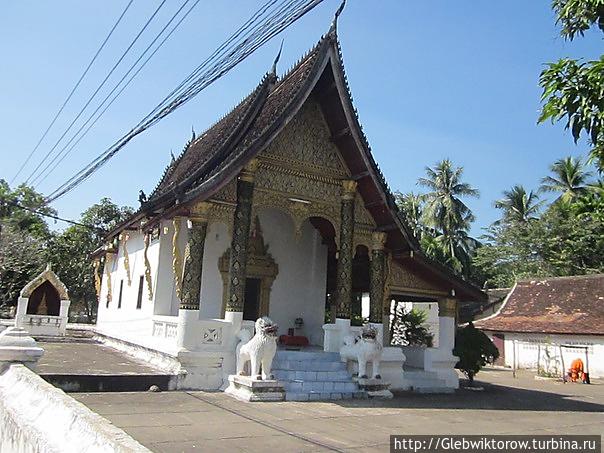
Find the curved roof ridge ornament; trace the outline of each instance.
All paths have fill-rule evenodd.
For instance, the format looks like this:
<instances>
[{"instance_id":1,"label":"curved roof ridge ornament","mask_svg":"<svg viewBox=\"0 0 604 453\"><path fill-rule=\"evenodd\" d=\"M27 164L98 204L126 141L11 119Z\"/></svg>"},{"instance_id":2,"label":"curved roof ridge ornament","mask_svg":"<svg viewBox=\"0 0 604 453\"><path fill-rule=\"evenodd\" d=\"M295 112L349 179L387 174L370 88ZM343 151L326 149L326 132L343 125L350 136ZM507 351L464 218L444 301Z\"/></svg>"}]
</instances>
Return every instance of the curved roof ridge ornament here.
<instances>
[{"instance_id":1,"label":"curved roof ridge ornament","mask_svg":"<svg viewBox=\"0 0 604 453\"><path fill-rule=\"evenodd\" d=\"M337 33L337 25L338 19L344 8L346 4L346 0L343 0L339 7L336 11L328 33L330 36L331 34L336 35Z\"/></svg>"},{"instance_id":2,"label":"curved roof ridge ornament","mask_svg":"<svg viewBox=\"0 0 604 453\"><path fill-rule=\"evenodd\" d=\"M275 77L277 76L276 72L277 68L277 65L280 59L283 47L284 41L284 39L282 39L278 53L275 58L272 66L270 72L271 75Z\"/></svg>"},{"instance_id":3,"label":"curved roof ridge ornament","mask_svg":"<svg viewBox=\"0 0 604 453\"><path fill-rule=\"evenodd\" d=\"M20 293L20 297L25 298L29 298L35 289L41 285L47 280L57 291L61 300L69 300L68 292L67 288L52 269L52 265L48 262L44 270L24 286Z\"/></svg>"}]
</instances>

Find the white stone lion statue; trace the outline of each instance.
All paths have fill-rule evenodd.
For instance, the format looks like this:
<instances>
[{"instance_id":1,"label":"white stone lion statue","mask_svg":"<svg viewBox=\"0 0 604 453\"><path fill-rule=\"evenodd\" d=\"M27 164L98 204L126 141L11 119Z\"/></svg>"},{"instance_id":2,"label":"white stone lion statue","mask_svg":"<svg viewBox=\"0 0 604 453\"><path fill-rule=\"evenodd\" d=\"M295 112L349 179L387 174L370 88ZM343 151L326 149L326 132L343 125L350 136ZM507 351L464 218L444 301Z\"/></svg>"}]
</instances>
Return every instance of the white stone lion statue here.
<instances>
[{"instance_id":1,"label":"white stone lion statue","mask_svg":"<svg viewBox=\"0 0 604 453\"><path fill-rule=\"evenodd\" d=\"M236 351L237 361L237 375L244 375L244 371L246 363L250 362L250 375L253 379L262 380L270 380L274 379L271 373L272 362L276 353L277 345L276 343L277 339L278 326L269 318L265 316L256 320L255 325L255 334L251 339L249 331L243 330L239 333L240 342L237 347Z\"/></svg>"},{"instance_id":2,"label":"white stone lion statue","mask_svg":"<svg viewBox=\"0 0 604 453\"><path fill-rule=\"evenodd\" d=\"M352 360L358 362L358 374L359 378L368 378L367 373L367 363L372 362L372 379L382 379L379 373L379 369L383 348L381 344L377 339L378 331L375 327L368 325L364 326L360 337L349 336L344 339L344 344L340 350L341 358L345 360Z\"/></svg>"}]
</instances>

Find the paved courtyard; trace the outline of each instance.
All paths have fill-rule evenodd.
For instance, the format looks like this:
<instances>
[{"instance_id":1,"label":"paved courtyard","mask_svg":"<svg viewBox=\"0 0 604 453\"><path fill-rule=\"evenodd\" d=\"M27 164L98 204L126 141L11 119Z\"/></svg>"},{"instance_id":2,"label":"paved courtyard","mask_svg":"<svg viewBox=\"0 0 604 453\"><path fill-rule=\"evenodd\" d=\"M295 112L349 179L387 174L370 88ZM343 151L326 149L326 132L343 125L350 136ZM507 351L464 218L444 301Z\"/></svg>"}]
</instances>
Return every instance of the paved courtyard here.
<instances>
[{"instance_id":1,"label":"paved courtyard","mask_svg":"<svg viewBox=\"0 0 604 453\"><path fill-rule=\"evenodd\" d=\"M38 364L38 374L71 374L75 375L110 374L154 374L161 373L161 371L136 358L131 357L112 348L91 340L85 339L78 340L69 337L64 341L56 341L41 340L40 344L44 349L44 354Z\"/></svg>"},{"instance_id":2,"label":"paved courtyard","mask_svg":"<svg viewBox=\"0 0 604 453\"><path fill-rule=\"evenodd\" d=\"M389 434L604 434L604 383L596 380L593 385L566 384L550 381L536 381L529 372L521 372L516 379L509 370L486 370L479 373L477 385L484 385L484 391L461 390L455 395L428 395L402 394L389 401L357 400L324 403L320 402L302 403L240 403L222 393L192 392L132 393L76 393L72 396L123 429L151 450L159 452L222 451L280 451L284 452L339 451L389 451Z\"/></svg>"}]
</instances>

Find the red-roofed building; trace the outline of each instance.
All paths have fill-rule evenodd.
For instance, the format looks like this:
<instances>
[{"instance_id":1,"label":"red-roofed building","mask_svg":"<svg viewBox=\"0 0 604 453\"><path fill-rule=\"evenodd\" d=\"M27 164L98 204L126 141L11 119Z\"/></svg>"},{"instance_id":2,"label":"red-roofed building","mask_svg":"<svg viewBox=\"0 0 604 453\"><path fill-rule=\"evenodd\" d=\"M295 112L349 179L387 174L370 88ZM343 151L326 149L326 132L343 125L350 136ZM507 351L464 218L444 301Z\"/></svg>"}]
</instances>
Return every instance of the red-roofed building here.
<instances>
[{"instance_id":1,"label":"red-roofed building","mask_svg":"<svg viewBox=\"0 0 604 453\"><path fill-rule=\"evenodd\" d=\"M573 359L580 358L586 362L585 347L587 351L591 377L604 377L604 274L593 275L520 280L512 289L497 312L491 316L475 321L474 325L489 335L500 350L500 361L508 366L516 366L520 368L543 368L561 371L563 360L566 370Z\"/></svg>"}]
</instances>

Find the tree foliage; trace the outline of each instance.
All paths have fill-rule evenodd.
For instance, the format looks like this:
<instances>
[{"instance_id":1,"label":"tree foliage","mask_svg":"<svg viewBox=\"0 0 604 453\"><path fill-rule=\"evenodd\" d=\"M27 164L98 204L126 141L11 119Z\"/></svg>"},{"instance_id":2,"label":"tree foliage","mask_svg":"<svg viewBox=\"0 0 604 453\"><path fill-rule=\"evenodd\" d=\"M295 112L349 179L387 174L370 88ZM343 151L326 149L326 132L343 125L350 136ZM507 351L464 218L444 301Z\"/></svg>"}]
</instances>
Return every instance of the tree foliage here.
<instances>
[{"instance_id":1,"label":"tree foliage","mask_svg":"<svg viewBox=\"0 0 604 453\"><path fill-rule=\"evenodd\" d=\"M394 316L390 328L390 332L391 344L407 346L423 346L432 347L433 341L433 336L425 325L427 318L427 312L417 309L405 310L404 304L397 302L393 314Z\"/></svg>"},{"instance_id":2,"label":"tree foliage","mask_svg":"<svg viewBox=\"0 0 604 453\"><path fill-rule=\"evenodd\" d=\"M96 315L97 300L94 285L93 265L90 255L102 242L104 235L133 213L132 209L128 207L120 207L116 205L107 198L102 198L99 203L93 205L82 213L80 220L81 225L72 225L60 233L53 236L49 242L47 260L53 264L53 268L69 289L71 300L75 307L80 307L85 310L87 316L90 322Z\"/></svg>"},{"instance_id":3,"label":"tree foliage","mask_svg":"<svg viewBox=\"0 0 604 453\"><path fill-rule=\"evenodd\" d=\"M0 305L16 305L19 294L21 290L35 275L43 270L45 263L44 264L45 245L43 241L35 236L23 231L18 230L14 225L6 225L2 230L0 237Z\"/></svg>"},{"instance_id":4,"label":"tree foliage","mask_svg":"<svg viewBox=\"0 0 604 453\"><path fill-rule=\"evenodd\" d=\"M504 214L502 221L511 222L526 223L536 218L543 203L538 200L538 195L531 190L527 193L525 189L522 185L514 185L511 190L503 191L504 197L498 200L493 204L497 208L503 210Z\"/></svg>"},{"instance_id":5,"label":"tree foliage","mask_svg":"<svg viewBox=\"0 0 604 453\"><path fill-rule=\"evenodd\" d=\"M553 122L565 121L565 127L570 130L576 144L583 134L587 137L591 144L591 157L598 162L600 170L604 170L604 54L599 59L587 62L565 58L553 63L549 63L540 76L539 83L543 90L542 97L543 106L538 121L543 122L549 120ZM552 5L557 17L557 23L562 26L561 35L572 41L577 35L581 35L595 24L604 32L604 0L554 0Z\"/></svg>"},{"instance_id":6,"label":"tree foliage","mask_svg":"<svg viewBox=\"0 0 604 453\"><path fill-rule=\"evenodd\" d=\"M42 207L44 196L25 184L12 190L5 181L0 180L0 305L15 305L20 291L31 279L45 267L46 263L52 263L55 272L67 286L74 309L80 307L85 309L89 319L93 319L96 308L93 269L90 254L103 242L104 234L133 213L131 208L117 206L106 197L82 213L79 225L72 225L62 231L54 232L50 230L43 214L56 215L56 211L48 207Z\"/></svg>"},{"instance_id":7,"label":"tree foliage","mask_svg":"<svg viewBox=\"0 0 604 453\"><path fill-rule=\"evenodd\" d=\"M601 182L597 184L586 184L584 195L575 195L567 201L553 203L541 214L525 220L518 216L510 216L507 204L496 205L503 211L503 218L488 229L483 247L477 250L473 263L487 287L510 287L518 278L576 275L604 272L604 191L600 188Z\"/></svg>"},{"instance_id":8,"label":"tree foliage","mask_svg":"<svg viewBox=\"0 0 604 453\"><path fill-rule=\"evenodd\" d=\"M586 170L585 165L580 158L567 157L558 160L551 165L550 169L553 175L547 176L542 179L541 190L548 192L557 192L561 193L559 200L564 202L568 202L580 195L585 195L588 191L587 183L592 173Z\"/></svg>"},{"instance_id":9,"label":"tree foliage","mask_svg":"<svg viewBox=\"0 0 604 453\"><path fill-rule=\"evenodd\" d=\"M428 189L428 193L418 194L411 192L406 194L396 193L396 201L399 208L408 225L420 243L422 249L429 257L446 265L466 277L471 275L472 257L476 248L480 246L479 242L470 236L469 231L475 216L461 198L468 197L479 197L479 191L462 180L463 174L463 167L457 167L448 159L444 159L432 167L426 167L426 176L418 179L418 184Z\"/></svg>"},{"instance_id":10,"label":"tree foliage","mask_svg":"<svg viewBox=\"0 0 604 453\"><path fill-rule=\"evenodd\" d=\"M567 39L572 40L578 35L583 36L585 31L597 24L600 30L604 31L604 0L553 0L552 5L557 18L556 23L562 26L561 35Z\"/></svg>"},{"instance_id":11,"label":"tree foliage","mask_svg":"<svg viewBox=\"0 0 604 453\"><path fill-rule=\"evenodd\" d=\"M486 364L495 362L499 356L499 352L497 348L487 336L481 331L475 328L471 321L465 328L458 329L455 340L455 346L453 352L454 355L459 357L459 361L456 365L456 368L460 369L468 378L471 384L475 376Z\"/></svg>"},{"instance_id":12,"label":"tree foliage","mask_svg":"<svg viewBox=\"0 0 604 453\"><path fill-rule=\"evenodd\" d=\"M48 206L42 206L44 201L44 197L32 188L23 184L12 190L6 180L0 179L0 232L2 226L12 227L13 231L32 235L37 238L46 239L49 235L49 228L42 214L56 215L56 211Z\"/></svg>"}]
</instances>

